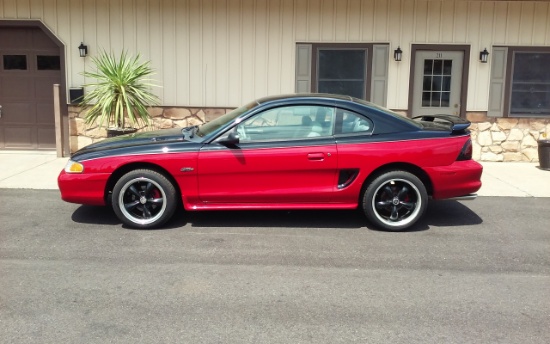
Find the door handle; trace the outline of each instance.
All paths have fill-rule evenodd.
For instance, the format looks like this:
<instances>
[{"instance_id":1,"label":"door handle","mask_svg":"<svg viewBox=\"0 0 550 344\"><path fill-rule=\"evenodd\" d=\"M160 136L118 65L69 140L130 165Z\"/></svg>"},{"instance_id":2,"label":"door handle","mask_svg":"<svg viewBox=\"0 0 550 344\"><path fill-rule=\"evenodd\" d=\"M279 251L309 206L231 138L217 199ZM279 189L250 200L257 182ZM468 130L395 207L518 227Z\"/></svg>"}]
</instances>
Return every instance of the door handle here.
<instances>
[{"instance_id":1,"label":"door handle","mask_svg":"<svg viewBox=\"0 0 550 344\"><path fill-rule=\"evenodd\" d=\"M0 119L2 116L2 107L0 104Z\"/></svg>"},{"instance_id":2,"label":"door handle","mask_svg":"<svg viewBox=\"0 0 550 344\"><path fill-rule=\"evenodd\" d=\"M308 159L311 160L315 160L320 161L324 160L325 155L323 154L325 153L308 153Z\"/></svg>"}]
</instances>

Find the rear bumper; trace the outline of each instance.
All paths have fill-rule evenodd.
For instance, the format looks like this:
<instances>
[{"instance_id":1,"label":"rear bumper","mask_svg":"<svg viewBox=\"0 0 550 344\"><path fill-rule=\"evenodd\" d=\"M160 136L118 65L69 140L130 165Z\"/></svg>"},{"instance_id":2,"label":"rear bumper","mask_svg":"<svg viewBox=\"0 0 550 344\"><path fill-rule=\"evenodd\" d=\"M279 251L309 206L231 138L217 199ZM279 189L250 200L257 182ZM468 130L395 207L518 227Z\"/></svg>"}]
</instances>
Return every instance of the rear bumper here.
<instances>
[{"instance_id":1,"label":"rear bumper","mask_svg":"<svg viewBox=\"0 0 550 344\"><path fill-rule=\"evenodd\" d=\"M483 168L482 165L473 160L468 160L464 161L456 161L452 164L448 166L428 168L426 170L432 180L433 188L433 199L443 199L458 198L466 196L471 199L471 195L478 191L481 187L481 177Z\"/></svg>"},{"instance_id":2,"label":"rear bumper","mask_svg":"<svg viewBox=\"0 0 550 344\"><path fill-rule=\"evenodd\" d=\"M58 177L58 184L61 194L62 200L72 203L92 205L105 205L104 193L106 184L110 175L109 173L79 174L62 171Z\"/></svg>"}]
</instances>

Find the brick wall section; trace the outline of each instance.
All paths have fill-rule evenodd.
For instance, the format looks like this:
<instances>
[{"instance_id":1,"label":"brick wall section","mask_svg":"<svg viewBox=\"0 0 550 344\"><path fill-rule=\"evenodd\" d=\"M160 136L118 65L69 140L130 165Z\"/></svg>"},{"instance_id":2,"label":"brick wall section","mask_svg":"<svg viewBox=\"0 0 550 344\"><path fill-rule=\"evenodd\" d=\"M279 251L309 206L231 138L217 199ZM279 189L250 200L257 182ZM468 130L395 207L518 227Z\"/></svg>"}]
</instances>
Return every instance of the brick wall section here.
<instances>
[{"instance_id":1,"label":"brick wall section","mask_svg":"<svg viewBox=\"0 0 550 344\"><path fill-rule=\"evenodd\" d=\"M487 117L485 112L469 112L466 118L472 122L471 128L474 159L480 161L515 161L538 162L537 139L545 137L550 138L550 119L506 118L497 118ZM152 129L142 128L138 131L184 127L201 124L212 120L232 110L228 108L188 108L166 107L153 107L149 111L153 119ZM106 136L105 128L99 129L97 125L86 126L84 122L85 111L76 106L69 106L70 143L71 153L89 144L103 140Z\"/></svg>"}]
</instances>

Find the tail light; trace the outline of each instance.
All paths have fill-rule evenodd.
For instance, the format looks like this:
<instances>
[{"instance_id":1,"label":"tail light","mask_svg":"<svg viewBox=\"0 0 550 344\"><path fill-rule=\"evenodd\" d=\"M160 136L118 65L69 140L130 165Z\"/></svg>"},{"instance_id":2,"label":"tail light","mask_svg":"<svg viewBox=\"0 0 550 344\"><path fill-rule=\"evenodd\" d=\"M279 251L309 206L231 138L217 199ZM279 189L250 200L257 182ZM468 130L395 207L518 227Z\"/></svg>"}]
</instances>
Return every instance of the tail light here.
<instances>
[{"instance_id":1,"label":"tail light","mask_svg":"<svg viewBox=\"0 0 550 344\"><path fill-rule=\"evenodd\" d=\"M468 139L465 143L460 153L457 158L457 161L471 160L472 158L472 151L473 151L471 139Z\"/></svg>"}]
</instances>

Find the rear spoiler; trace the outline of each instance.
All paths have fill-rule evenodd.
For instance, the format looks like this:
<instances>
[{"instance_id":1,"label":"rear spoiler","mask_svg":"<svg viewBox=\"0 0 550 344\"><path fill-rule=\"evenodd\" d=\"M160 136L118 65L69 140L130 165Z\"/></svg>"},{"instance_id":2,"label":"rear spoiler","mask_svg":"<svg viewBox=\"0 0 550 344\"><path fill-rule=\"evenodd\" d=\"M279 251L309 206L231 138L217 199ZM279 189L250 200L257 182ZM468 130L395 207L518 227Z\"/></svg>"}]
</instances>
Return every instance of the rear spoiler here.
<instances>
[{"instance_id":1,"label":"rear spoiler","mask_svg":"<svg viewBox=\"0 0 550 344\"><path fill-rule=\"evenodd\" d=\"M428 115L413 117L413 119L430 122L434 122L434 120L438 120L447 122L451 124L451 129L453 133L459 133L464 131L470 126L471 122L465 119L461 118L457 116L441 114L435 115Z\"/></svg>"}]
</instances>

